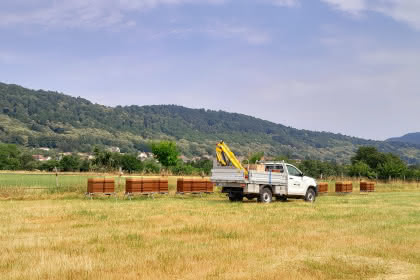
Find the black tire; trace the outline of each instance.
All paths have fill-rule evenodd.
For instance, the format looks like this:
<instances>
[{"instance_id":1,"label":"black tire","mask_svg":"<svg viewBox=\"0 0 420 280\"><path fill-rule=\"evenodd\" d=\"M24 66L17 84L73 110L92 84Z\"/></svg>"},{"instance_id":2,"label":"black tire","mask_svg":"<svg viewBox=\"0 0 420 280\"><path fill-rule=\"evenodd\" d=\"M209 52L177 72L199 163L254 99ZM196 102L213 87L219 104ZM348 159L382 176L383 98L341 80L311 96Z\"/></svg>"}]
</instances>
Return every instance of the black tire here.
<instances>
[{"instance_id":1,"label":"black tire","mask_svg":"<svg viewBox=\"0 0 420 280\"><path fill-rule=\"evenodd\" d=\"M305 201L313 203L314 201L315 203L316 198L316 194L313 188L309 188L307 191L307 192L304 199L305 199Z\"/></svg>"},{"instance_id":2,"label":"black tire","mask_svg":"<svg viewBox=\"0 0 420 280\"><path fill-rule=\"evenodd\" d=\"M272 201L272 193L270 189L266 187L261 192L258 198L258 201L264 203L271 203Z\"/></svg>"},{"instance_id":3,"label":"black tire","mask_svg":"<svg viewBox=\"0 0 420 280\"><path fill-rule=\"evenodd\" d=\"M230 193L229 196L229 200L232 202L242 202L243 200L243 195L240 193Z\"/></svg>"}]
</instances>

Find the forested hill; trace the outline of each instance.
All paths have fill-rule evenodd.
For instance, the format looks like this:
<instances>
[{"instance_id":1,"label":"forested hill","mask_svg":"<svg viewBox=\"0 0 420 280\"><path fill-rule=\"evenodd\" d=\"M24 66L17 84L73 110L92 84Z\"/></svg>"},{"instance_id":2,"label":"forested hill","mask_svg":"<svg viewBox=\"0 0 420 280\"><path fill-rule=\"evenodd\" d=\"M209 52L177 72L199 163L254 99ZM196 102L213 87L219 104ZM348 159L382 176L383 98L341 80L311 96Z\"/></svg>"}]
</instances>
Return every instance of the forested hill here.
<instances>
[{"instance_id":1,"label":"forested hill","mask_svg":"<svg viewBox=\"0 0 420 280\"><path fill-rule=\"evenodd\" d=\"M0 83L0 142L13 143L30 147L48 147L66 151L90 152L96 146L119 146L122 152L147 151L150 140L167 139L176 140L184 155L191 157L209 154L213 154L216 141L224 139L238 155L246 155L250 152L263 151L270 156L285 155L294 158L313 158L341 162L349 160L359 145L370 145L378 147L382 152L394 152L410 163L420 162L420 146L407 143L372 141L330 133L301 130L240 114L200 109L192 109L173 105L110 107L94 104L85 99L68 96L57 92L29 90L19 86Z\"/></svg>"},{"instance_id":2,"label":"forested hill","mask_svg":"<svg viewBox=\"0 0 420 280\"><path fill-rule=\"evenodd\" d=\"M418 133L410 133L400 137L391 138L386 141L393 142L402 142L414 144L420 145L420 132L416 132Z\"/></svg>"}]
</instances>

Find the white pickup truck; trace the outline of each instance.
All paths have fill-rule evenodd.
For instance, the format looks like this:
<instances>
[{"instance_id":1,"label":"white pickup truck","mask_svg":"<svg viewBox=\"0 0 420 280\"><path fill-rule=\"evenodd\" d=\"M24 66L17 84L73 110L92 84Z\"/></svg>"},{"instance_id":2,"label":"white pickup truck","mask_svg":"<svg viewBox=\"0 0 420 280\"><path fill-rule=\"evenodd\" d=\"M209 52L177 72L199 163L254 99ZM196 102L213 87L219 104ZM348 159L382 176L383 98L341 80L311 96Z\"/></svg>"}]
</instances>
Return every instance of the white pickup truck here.
<instances>
[{"instance_id":1,"label":"white pickup truck","mask_svg":"<svg viewBox=\"0 0 420 280\"><path fill-rule=\"evenodd\" d=\"M222 188L222 192L227 194L230 201L242 201L244 197L251 199L257 198L259 202L269 203L273 200L273 196L280 200L287 200L287 198L302 198L309 202L314 202L317 195L317 184L315 179L305 176L299 169L292 165L284 162L268 162L258 165L257 170L248 170L248 177L244 171L231 166L215 166L212 171L211 181Z\"/></svg>"}]
</instances>

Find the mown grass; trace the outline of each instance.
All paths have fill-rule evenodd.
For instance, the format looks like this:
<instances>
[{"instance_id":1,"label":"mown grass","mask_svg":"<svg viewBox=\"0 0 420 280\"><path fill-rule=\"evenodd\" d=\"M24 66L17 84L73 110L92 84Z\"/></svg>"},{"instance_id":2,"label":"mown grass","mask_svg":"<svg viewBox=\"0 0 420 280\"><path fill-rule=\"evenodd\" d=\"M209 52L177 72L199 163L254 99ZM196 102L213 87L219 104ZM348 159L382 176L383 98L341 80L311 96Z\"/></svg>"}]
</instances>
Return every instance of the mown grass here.
<instances>
[{"instance_id":1,"label":"mown grass","mask_svg":"<svg viewBox=\"0 0 420 280\"><path fill-rule=\"evenodd\" d=\"M87 199L80 193L26 194L17 201L12 194L0 201L0 276L5 279L274 279L420 279L420 193L413 184L410 189L401 188L394 192L379 192L362 195L357 193L349 195L323 195L312 205L299 200L292 200L265 205L254 202L231 203L221 194L206 195L202 197L192 196L158 196L154 199L139 196L131 200L100 197L91 200Z\"/></svg>"}]
</instances>

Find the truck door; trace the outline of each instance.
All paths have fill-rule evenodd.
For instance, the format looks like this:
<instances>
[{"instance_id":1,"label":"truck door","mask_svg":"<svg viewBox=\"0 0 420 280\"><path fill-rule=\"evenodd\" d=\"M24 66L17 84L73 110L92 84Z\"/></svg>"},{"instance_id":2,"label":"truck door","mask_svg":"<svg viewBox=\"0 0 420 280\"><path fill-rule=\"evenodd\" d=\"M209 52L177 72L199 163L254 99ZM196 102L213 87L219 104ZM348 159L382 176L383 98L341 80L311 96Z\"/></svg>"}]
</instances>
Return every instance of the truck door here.
<instances>
[{"instance_id":1,"label":"truck door","mask_svg":"<svg viewBox=\"0 0 420 280\"><path fill-rule=\"evenodd\" d=\"M303 184L302 185L303 178L302 174L298 169L293 166L289 165L286 165L288 172L288 194L291 195L304 195Z\"/></svg>"}]
</instances>

